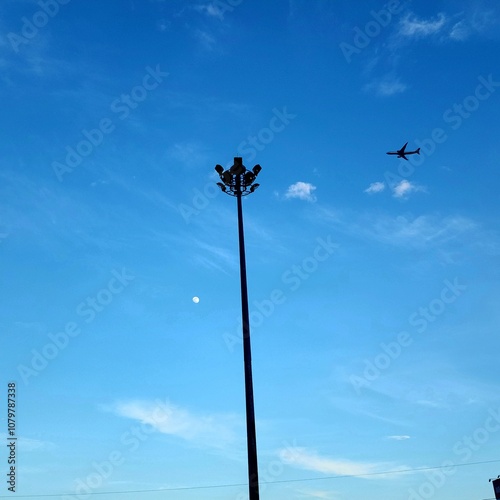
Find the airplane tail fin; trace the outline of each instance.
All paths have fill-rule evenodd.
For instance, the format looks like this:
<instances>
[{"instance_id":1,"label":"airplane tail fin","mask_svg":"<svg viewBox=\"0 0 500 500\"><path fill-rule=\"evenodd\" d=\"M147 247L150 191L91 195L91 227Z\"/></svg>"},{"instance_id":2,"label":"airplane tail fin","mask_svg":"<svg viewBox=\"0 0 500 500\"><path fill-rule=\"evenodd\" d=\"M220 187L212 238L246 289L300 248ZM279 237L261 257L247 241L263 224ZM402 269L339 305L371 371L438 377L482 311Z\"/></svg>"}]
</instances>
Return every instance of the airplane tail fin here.
<instances>
[{"instance_id":1,"label":"airplane tail fin","mask_svg":"<svg viewBox=\"0 0 500 500\"><path fill-rule=\"evenodd\" d=\"M416 153L420 155L420 146L416 151Z\"/></svg>"}]
</instances>

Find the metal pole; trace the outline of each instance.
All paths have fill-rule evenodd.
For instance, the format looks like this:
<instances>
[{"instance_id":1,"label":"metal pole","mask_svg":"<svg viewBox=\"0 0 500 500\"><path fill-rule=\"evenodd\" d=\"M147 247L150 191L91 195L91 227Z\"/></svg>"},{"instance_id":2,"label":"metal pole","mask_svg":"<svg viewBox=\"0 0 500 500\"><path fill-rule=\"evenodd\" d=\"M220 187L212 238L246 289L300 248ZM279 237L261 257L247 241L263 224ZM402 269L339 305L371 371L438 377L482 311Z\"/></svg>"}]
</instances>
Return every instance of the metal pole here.
<instances>
[{"instance_id":1,"label":"metal pole","mask_svg":"<svg viewBox=\"0 0 500 500\"><path fill-rule=\"evenodd\" d=\"M258 469L256 439L255 419L253 389L250 332L248 302L245 256L241 189L239 185L239 176L236 184L238 189L236 193L238 213L239 252L240 260L240 268L242 311L242 318L244 361L245 387L246 409L247 431L248 474L249 480L249 500L259 500L259 492Z\"/></svg>"}]
</instances>

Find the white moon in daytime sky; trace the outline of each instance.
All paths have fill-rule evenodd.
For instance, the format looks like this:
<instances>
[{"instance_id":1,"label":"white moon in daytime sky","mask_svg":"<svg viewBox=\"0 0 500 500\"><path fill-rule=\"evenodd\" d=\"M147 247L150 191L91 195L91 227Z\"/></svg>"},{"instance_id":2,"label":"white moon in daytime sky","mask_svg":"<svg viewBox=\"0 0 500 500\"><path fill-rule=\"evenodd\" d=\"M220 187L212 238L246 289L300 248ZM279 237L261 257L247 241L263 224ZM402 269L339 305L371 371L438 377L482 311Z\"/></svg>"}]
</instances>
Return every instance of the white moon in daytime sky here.
<instances>
[{"instance_id":1,"label":"white moon in daytime sky","mask_svg":"<svg viewBox=\"0 0 500 500\"><path fill-rule=\"evenodd\" d=\"M200 300L199 297L195 296L192 298L192 301L195 303L199 303Z\"/></svg>"}]
</instances>

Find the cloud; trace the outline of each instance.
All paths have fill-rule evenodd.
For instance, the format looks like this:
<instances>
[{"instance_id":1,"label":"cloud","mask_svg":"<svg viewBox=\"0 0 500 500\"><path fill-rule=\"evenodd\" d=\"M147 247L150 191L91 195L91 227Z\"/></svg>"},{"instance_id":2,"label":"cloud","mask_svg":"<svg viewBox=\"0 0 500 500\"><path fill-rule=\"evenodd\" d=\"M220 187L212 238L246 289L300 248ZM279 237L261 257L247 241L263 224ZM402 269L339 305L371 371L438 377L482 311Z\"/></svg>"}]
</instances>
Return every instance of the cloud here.
<instances>
[{"instance_id":1,"label":"cloud","mask_svg":"<svg viewBox=\"0 0 500 500\"><path fill-rule=\"evenodd\" d=\"M422 215L414 218L399 216L395 218L391 217L380 217L376 220L367 223L363 231L372 237L382 242L405 246L407 245L416 246L440 245L448 241L456 238L460 235L475 228L476 224L472 220L458 216L452 216L440 219L436 217Z\"/></svg>"},{"instance_id":2,"label":"cloud","mask_svg":"<svg viewBox=\"0 0 500 500\"><path fill-rule=\"evenodd\" d=\"M386 80L379 83L376 88L378 95L385 96L389 96L403 92L407 89L407 85L402 83L398 80L391 80L393 81Z\"/></svg>"},{"instance_id":3,"label":"cloud","mask_svg":"<svg viewBox=\"0 0 500 500\"><path fill-rule=\"evenodd\" d=\"M398 183L392 186L391 187L393 194L394 198L407 198L410 193L414 192L425 191L425 188L409 181L407 179L403 179Z\"/></svg>"},{"instance_id":4,"label":"cloud","mask_svg":"<svg viewBox=\"0 0 500 500\"><path fill-rule=\"evenodd\" d=\"M299 181L289 186L285 194L285 198L289 199L294 198L313 202L316 201L316 197L313 195L313 191L316 190L316 186L309 183Z\"/></svg>"},{"instance_id":5,"label":"cloud","mask_svg":"<svg viewBox=\"0 0 500 500\"><path fill-rule=\"evenodd\" d=\"M404 470L405 467L395 467L385 463L378 463L358 462L342 459L337 459L321 456L317 452L303 448L298 447L291 450L282 450L280 454L283 461L289 465L305 470L336 476L369 476L384 477L386 473Z\"/></svg>"},{"instance_id":6,"label":"cloud","mask_svg":"<svg viewBox=\"0 0 500 500\"><path fill-rule=\"evenodd\" d=\"M172 22L168 20L161 18L163 19L159 19L156 24L158 30L162 32L168 31L171 27Z\"/></svg>"},{"instance_id":7,"label":"cloud","mask_svg":"<svg viewBox=\"0 0 500 500\"><path fill-rule=\"evenodd\" d=\"M463 41L474 35L483 36L488 36L495 33L498 33L498 28L499 20L497 15L494 10L485 10L477 9L472 12L465 15L465 18L455 23L452 27L448 35L451 40L456 41Z\"/></svg>"},{"instance_id":8,"label":"cloud","mask_svg":"<svg viewBox=\"0 0 500 500\"><path fill-rule=\"evenodd\" d=\"M426 190L424 187L411 182L405 179L401 180L401 181L390 186L394 198L407 198L410 193L417 192L425 192ZM380 181L369 184L371 185L363 192L370 194L378 193L384 191L386 186L384 182L378 182Z\"/></svg>"},{"instance_id":9,"label":"cloud","mask_svg":"<svg viewBox=\"0 0 500 500\"><path fill-rule=\"evenodd\" d=\"M109 409L114 413L120 416L138 421L143 424L148 424L156 431L160 433L178 437L185 441L204 447L220 449L229 447L237 443L242 423L239 417L231 414L197 414L168 401L154 401L132 400L115 404Z\"/></svg>"},{"instance_id":10,"label":"cloud","mask_svg":"<svg viewBox=\"0 0 500 500\"><path fill-rule=\"evenodd\" d=\"M301 494L305 498L313 498L327 500L332 500L339 497L337 493L330 491L332 490L324 491L326 490L309 489L305 488L303 489L297 489L296 491Z\"/></svg>"},{"instance_id":11,"label":"cloud","mask_svg":"<svg viewBox=\"0 0 500 500\"><path fill-rule=\"evenodd\" d=\"M401 441L405 440L410 439L410 436L406 435L390 435L392 436L387 436L387 439L399 441Z\"/></svg>"},{"instance_id":12,"label":"cloud","mask_svg":"<svg viewBox=\"0 0 500 500\"><path fill-rule=\"evenodd\" d=\"M452 40L459 41L465 40L469 36L470 32L470 29L466 24L464 20L457 22L452 28L449 34L449 36Z\"/></svg>"},{"instance_id":13,"label":"cloud","mask_svg":"<svg viewBox=\"0 0 500 500\"><path fill-rule=\"evenodd\" d=\"M194 142L184 141L185 142L174 143L167 151L167 156L176 161L189 168L194 168L205 164L207 157L202 146L198 143Z\"/></svg>"},{"instance_id":14,"label":"cloud","mask_svg":"<svg viewBox=\"0 0 500 500\"><path fill-rule=\"evenodd\" d=\"M197 29L194 33L195 38L196 38L203 48L204 48L209 51L213 50L214 46L215 46L216 42L215 38L209 33L205 30Z\"/></svg>"},{"instance_id":15,"label":"cloud","mask_svg":"<svg viewBox=\"0 0 500 500\"><path fill-rule=\"evenodd\" d=\"M399 30L399 34L406 37L422 38L436 34L444 27L447 21L446 17L442 12L435 18L426 20L418 18L415 14L409 13L400 21Z\"/></svg>"},{"instance_id":16,"label":"cloud","mask_svg":"<svg viewBox=\"0 0 500 500\"><path fill-rule=\"evenodd\" d=\"M385 184L382 182L374 182L373 184L372 182L368 188L363 191L366 193L371 194L380 192L384 190L385 188Z\"/></svg>"},{"instance_id":17,"label":"cloud","mask_svg":"<svg viewBox=\"0 0 500 500\"><path fill-rule=\"evenodd\" d=\"M203 252L196 254L196 261L208 268L215 269L227 273L227 268L236 269L238 260L236 254L220 246L210 244L197 239L193 239L195 246Z\"/></svg>"},{"instance_id":18,"label":"cloud","mask_svg":"<svg viewBox=\"0 0 500 500\"><path fill-rule=\"evenodd\" d=\"M214 2L209 2L211 3L200 5L202 4L194 6L194 10L200 13L202 13L210 17L218 19L222 21L224 17L224 11Z\"/></svg>"},{"instance_id":19,"label":"cloud","mask_svg":"<svg viewBox=\"0 0 500 500\"><path fill-rule=\"evenodd\" d=\"M499 14L494 9L486 10L476 9L470 17L470 24L472 29L476 32L485 35L489 34L498 36L498 26L500 22Z\"/></svg>"},{"instance_id":20,"label":"cloud","mask_svg":"<svg viewBox=\"0 0 500 500\"><path fill-rule=\"evenodd\" d=\"M23 437L18 437L17 444L20 449L25 452L29 452L41 450L42 451L55 450L56 446L53 442L34 439ZM5 433L0 433L0 438L4 441L8 440L8 435Z\"/></svg>"},{"instance_id":21,"label":"cloud","mask_svg":"<svg viewBox=\"0 0 500 500\"><path fill-rule=\"evenodd\" d=\"M482 242L482 251L491 247L497 248L496 238L481 230L477 223L472 219L458 215L445 216L435 215L405 216L394 216L387 214L376 214L369 212L358 215L351 214L319 208L315 215L316 218L321 217L338 230L353 236L401 247L419 248L440 247L458 239L460 244L471 240L471 232L475 232L474 244L477 248L478 242Z\"/></svg>"},{"instance_id":22,"label":"cloud","mask_svg":"<svg viewBox=\"0 0 500 500\"><path fill-rule=\"evenodd\" d=\"M462 13L452 17L448 17L442 13L435 17L430 19L425 19L419 18L413 13L407 14L399 23L397 34L400 41L402 38L413 39L429 37L439 35L438 41L450 40L454 42L464 41L474 35L487 36L497 32L499 20L494 10L470 9L469 12Z\"/></svg>"},{"instance_id":23,"label":"cloud","mask_svg":"<svg viewBox=\"0 0 500 500\"><path fill-rule=\"evenodd\" d=\"M390 77L386 77L375 81L366 85L364 90L369 92L373 92L377 95L382 97L386 97L394 95L399 93L403 93L409 87L405 84L401 83L399 79Z\"/></svg>"}]
</instances>

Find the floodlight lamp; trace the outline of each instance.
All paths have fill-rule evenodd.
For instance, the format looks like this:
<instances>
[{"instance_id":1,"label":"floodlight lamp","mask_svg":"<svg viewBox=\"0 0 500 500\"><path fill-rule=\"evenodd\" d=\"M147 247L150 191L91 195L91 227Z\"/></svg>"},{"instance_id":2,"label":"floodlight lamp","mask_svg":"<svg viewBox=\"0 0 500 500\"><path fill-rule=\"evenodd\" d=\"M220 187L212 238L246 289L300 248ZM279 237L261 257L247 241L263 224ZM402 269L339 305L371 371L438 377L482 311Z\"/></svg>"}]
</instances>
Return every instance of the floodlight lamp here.
<instances>
[{"instance_id":1,"label":"floodlight lamp","mask_svg":"<svg viewBox=\"0 0 500 500\"><path fill-rule=\"evenodd\" d=\"M257 176L262 169L260 165L258 164L254 166L252 170L253 170L254 175Z\"/></svg>"},{"instance_id":2,"label":"floodlight lamp","mask_svg":"<svg viewBox=\"0 0 500 500\"><path fill-rule=\"evenodd\" d=\"M224 170L222 166L218 164L215 167L216 172L220 175L222 174Z\"/></svg>"},{"instance_id":3,"label":"floodlight lamp","mask_svg":"<svg viewBox=\"0 0 500 500\"><path fill-rule=\"evenodd\" d=\"M246 171L244 175L244 181L247 186L251 184L252 184L255 179L255 175L250 171Z\"/></svg>"},{"instance_id":4,"label":"floodlight lamp","mask_svg":"<svg viewBox=\"0 0 500 500\"><path fill-rule=\"evenodd\" d=\"M257 184L253 184L250 188L250 193L252 193L258 188L260 184L256 183Z\"/></svg>"},{"instance_id":5,"label":"floodlight lamp","mask_svg":"<svg viewBox=\"0 0 500 500\"><path fill-rule=\"evenodd\" d=\"M228 171L226 171L221 174L221 178L224 183L224 184L228 185L231 184L232 176L230 172Z\"/></svg>"},{"instance_id":6,"label":"floodlight lamp","mask_svg":"<svg viewBox=\"0 0 500 500\"><path fill-rule=\"evenodd\" d=\"M223 183L219 182L217 184L221 189L224 193L226 191L226 187Z\"/></svg>"}]
</instances>

